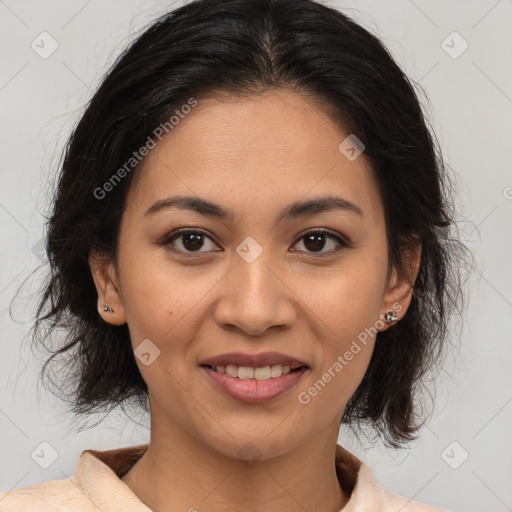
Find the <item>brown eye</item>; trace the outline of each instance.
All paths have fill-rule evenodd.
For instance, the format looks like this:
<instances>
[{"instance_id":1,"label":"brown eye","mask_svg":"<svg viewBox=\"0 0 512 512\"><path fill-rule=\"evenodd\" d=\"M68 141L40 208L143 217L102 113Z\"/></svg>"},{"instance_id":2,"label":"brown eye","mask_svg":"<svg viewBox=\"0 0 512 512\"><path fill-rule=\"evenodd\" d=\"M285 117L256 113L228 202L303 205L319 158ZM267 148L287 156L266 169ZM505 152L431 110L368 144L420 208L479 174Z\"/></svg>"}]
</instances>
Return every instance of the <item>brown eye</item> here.
<instances>
[{"instance_id":1,"label":"brown eye","mask_svg":"<svg viewBox=\"0 0 512 512\"><path fill-rule=\"evenodd\" d=\"M188 253L200 253L209 252L212 250L219 250L218 246L202 231L194 230L180 230L167 237L162 241L162 245L169 247L173 251ZM207 241L211 242L212 247L208 248ZM201 250L206 246L206 250Z\"/></svg>"},{"instance_id":2,"label":"brown eye","mask_svg":"<svg viewBox=\"0 0 512 512\"><path fill-rule=\"evenodd\" d=\"M201 254L221 250L205 232L198 230L183 229L170 234L163 239L160 244L167 247L174 252L179 252L187 254ZM299 252L304 252L316 256L326 256L335 253L341 248L350 246L343 238L329 232L321 230L315 230L307 233L301 237L299 241L303 244L304 249L299 249ZM207 246L210 242L210 247Z\"/></svg>"},{"instance_id":3,"label":"brown eye","mask_svg":"<svg viewBox=\"0 0 512 512\"><path fill-rule=\"evenodd\" d=\"M338 251L340 247L346 247L348 244L339 237L327 231L318 230L316 231L312 231L302 236L300 240L305 248L305 251L300 251L303 252L317 253L321 255L330 254ZM327 247L326 251L322 250Z\"/></svg>"}]
</instances>

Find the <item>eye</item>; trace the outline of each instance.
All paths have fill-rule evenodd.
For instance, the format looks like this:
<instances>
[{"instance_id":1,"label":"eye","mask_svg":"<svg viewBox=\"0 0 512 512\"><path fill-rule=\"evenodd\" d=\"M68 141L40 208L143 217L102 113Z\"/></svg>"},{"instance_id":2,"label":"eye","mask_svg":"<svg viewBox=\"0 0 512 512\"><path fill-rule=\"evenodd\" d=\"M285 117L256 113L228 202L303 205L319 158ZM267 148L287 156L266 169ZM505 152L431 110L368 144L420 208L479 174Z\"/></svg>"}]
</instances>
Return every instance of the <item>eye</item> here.
<instances>
[{"instance_id":1,"label":"eye","mask_svg":"<svg viewBox=\"0 0 512 512\"><path fill-rule=\"evenodd\" d=\"M176 231L165 237L160 243L173 251L189 254L200 254L215 251L222 251L205 232L195 229L189 229L185 228ZM301 243L306 250L300 250L297 252L305 252L314 256L327 256L336 252L343 247L348 247L349 243L342 238L328 231L321 229L315 229L303 235L295 245ZM209 249L206 241L212 243ZM330 250L324 251L325 248L329 249L330 244Z\"/></svg>"},{"instance_id":2,"label":"eye","mask_svg":"<svg viewBox=\"0 0 512 512\"><path fill-rule=\"evenodd\" d=\"M307 250L299 252L307 252L315 256L324 256L332 254L338 251L340 247L348 247L348 243L340 237L325 230L318 230L310 231L302 236L299 241ZM328 240L331 240L331 250L321 252L325 247L329 248ZM337 244L339 248L335 248Z\"/></svg>"},{"instance_id":3,"label":"eye","mask_svg":"<svg viewBox=\"0 0 512 512\"><path fill-rule=\"evenodd\" d=\"M210 252L212 248L203 251L199 250L205 247L205 240L209 240L212 244L214 250L222 250L213 242L211 238L207 236L205 232L199 230L183 229L177 231L166 237L162 240L161 244L170 248L170 250L187 253L199 253ZM172 247L173 245L178 247Z\"/></svg>"}]
</instances>

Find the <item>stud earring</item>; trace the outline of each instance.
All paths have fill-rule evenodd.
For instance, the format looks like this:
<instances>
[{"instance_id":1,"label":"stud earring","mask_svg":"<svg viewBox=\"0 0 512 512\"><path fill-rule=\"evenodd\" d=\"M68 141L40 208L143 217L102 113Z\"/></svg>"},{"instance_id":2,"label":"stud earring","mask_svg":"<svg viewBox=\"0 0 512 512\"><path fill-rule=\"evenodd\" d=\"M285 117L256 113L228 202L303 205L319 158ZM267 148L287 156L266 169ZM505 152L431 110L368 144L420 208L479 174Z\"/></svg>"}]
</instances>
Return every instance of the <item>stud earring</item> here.
<instances>
[{"instance_id":1,"label":"stud earring","mask_svg":"<svg viewBox=\"0 0 512 512\"><path fill-rule=\"evenodd\" d=\"M387 312L386 312L384 316L384 321L389 324L397 320L399 318L395 315L397 315L397 313L395 310L391 310Z\"/></svg>"},{"instance_id":2,"label":"stud earring","mask_svg":"<svg viewBox=\"0 0 512 512\"><path fill-rule=\"evenodd\" d=\"M110 307L106 306L102 306L104 307L102 308L104 312L107 312L112 313L115 311Z\"/></svg>"}]
</instances>

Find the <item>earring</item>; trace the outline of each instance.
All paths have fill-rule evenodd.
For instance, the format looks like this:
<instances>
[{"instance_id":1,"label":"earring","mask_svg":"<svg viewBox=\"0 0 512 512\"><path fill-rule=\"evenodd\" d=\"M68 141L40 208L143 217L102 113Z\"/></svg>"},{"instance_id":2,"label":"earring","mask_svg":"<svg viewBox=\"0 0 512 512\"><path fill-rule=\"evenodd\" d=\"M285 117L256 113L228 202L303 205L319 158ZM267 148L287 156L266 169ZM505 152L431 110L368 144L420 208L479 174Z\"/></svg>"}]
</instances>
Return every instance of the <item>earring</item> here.
<instances>
[{"instance_id":1,"label":"earring","mask_svg":"<svg viewBox=\"0 0 512 512\"><path fill-rule=\"evenodd\" d=\"M107 312L112 313L115 311L110 307L106 306L102 306L104 307L102 308L104 312Z\"/></svg>"},{"instance_id":2,"label":"earring","mask_svg":"<svg viewBox=\"0 0 512 512\"><path fill-rule=\"evenodd\" d=\"M391 310L391 311L386 312L384 316L384 321L389 324L397 320L399 318L395 315L397 315L397 313L395 310Z\"/></svg>"}]
</instances>

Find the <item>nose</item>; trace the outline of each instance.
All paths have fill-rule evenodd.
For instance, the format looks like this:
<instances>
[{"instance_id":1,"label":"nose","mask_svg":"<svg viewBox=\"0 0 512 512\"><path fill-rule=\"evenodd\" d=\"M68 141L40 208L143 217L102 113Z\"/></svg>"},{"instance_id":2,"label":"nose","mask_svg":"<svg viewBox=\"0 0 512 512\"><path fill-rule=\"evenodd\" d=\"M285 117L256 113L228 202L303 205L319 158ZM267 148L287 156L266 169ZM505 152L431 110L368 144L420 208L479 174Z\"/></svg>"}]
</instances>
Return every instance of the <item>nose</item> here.
<instances>
[{"instance_id":1,"label":"nose","mask_svg":"<svg viewBox=\"0 0 512 512\"><path fill-rule=\"evenodd\" d=\"M234 258L234 268L225 276L221 290L221 297L216 304L214 315L216 323L223 329L230 329L237 328L252 336L260 336L272 327L284 329L289 328L297 318L297 299L290 286L286 281L283 269L271 258L270 251L264 251L256 260L249 263L237 255Z\"/></svg>"}]
</instances>

